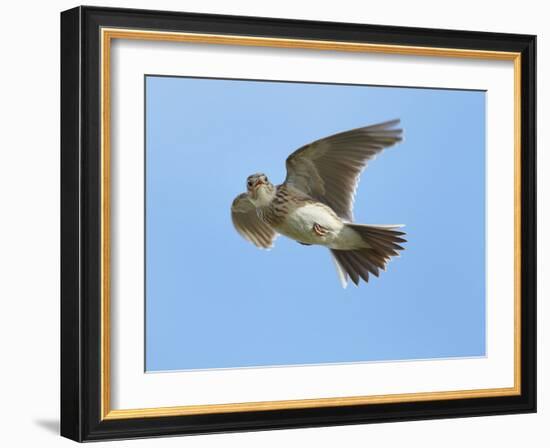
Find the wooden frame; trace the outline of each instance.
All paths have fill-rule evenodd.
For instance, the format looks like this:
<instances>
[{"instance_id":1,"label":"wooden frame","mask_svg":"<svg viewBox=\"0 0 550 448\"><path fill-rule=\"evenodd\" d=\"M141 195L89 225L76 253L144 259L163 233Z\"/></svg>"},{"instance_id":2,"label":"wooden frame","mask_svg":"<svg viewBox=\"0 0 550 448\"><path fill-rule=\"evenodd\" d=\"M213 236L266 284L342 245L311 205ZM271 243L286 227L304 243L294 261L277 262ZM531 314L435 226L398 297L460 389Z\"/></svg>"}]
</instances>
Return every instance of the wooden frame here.
<instances>
[{"instance_id":1,"label":"wooden frame","mask_svg":"<svg viewBox=\"0 0 550 448\"><path fill-rule=\"evenodd\" d=\"M397 420L535 411L536 339L536 307L535 88L535 40L533 36L298 21L100 8L79 7L62 13L61 43L62 61L62 131L61 154L62 182L62 397L62 435L78 441L163 435L361 423ZM373 52L507 60L514 60L515 82L515 333L515 384L513 388L341 398L121 410L110 409L110 265L110 218L110 42L116 38L179 41L264 47L307 48L357 52Z\"/></svg>"}]
</instances>

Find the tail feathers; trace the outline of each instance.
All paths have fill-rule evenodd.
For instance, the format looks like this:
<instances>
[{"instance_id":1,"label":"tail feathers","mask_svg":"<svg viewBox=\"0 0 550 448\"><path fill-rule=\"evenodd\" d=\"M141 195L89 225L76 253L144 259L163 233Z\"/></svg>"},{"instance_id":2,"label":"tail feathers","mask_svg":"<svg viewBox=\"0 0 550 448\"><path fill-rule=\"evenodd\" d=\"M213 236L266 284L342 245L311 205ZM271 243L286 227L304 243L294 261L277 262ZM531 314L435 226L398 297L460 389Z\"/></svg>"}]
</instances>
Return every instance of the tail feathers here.
<instances>
[{"instance_id":1,"label":"tail feathers","mask_svg":"<svg viewBox=\"0 0 550 448\"><path fill-rule=\"evenodd\" d=\"M379 276L380 270L385 270L390 259L404 249L400 244L407 241L402 237L405 233L398 230L401 226L394 225L390 226L381 226L354 224L347 224L361 236L367 247L354 250L331 250L343 288L347 286L348 275L356 286L362 278L367 283L370 275Z\"/></svg>"}]
</instances>

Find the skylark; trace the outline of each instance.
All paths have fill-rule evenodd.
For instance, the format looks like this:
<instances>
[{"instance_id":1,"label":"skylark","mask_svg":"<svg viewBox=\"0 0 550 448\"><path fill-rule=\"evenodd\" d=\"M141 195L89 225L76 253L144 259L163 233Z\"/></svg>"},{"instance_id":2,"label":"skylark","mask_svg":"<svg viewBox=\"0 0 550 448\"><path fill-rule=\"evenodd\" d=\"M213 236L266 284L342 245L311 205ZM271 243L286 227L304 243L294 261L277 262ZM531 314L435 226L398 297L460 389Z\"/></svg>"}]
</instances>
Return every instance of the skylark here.
<instances>
[{"instance_id":1,"label":"skylark","mask_svg":"<svg viewBox=\"0 0 550 448\"><path fill-rule=\"evenodd\" d=\"M380 270L385 270L389 260L404 248L398 244L407 241L402 238L404 232L397 230L402 225L373 225L353 223L353 203L360 175L368 162L384 149L402 141L402 130L396 127L399 119L336 134L316 141L299 148L286 159L287 174L284 183L274 186L263 173L253 174L247 178L247 191L236 197L231 206L232 221L239 234L259 248L271 248L277 234L282 234L304 245L321 245L330 249L343 287L347 287L348 277L358 286L360 279L368 282L370 273L378 277Z\"/></svg>"}]
</instances>

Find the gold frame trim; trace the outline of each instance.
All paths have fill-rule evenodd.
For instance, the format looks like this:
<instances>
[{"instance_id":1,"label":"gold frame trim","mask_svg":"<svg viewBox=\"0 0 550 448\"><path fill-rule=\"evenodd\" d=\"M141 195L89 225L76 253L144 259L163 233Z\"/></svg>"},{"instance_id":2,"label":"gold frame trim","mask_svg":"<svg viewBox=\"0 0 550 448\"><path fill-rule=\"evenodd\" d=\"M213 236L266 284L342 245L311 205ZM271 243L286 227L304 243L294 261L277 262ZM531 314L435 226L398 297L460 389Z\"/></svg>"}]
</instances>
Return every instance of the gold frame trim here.
<instances>
[{"instance_id":1,"label":"gold frame trim","mask_svg":"<svg viewBox=\"0 0 550 448\"><path fill-rule=\"evenodd\" d=\"M447 48L293 39L150 31L130 29L101 28L101 229L101 382L101 420L190 415L251 411L291 409L438 400L509 396L521 394L521 246L521 53ZM112 39L150 40L193 43L306 49L330 51L362 52L419 56L450 57L514 61L514 281L514 387L504 388L362 396L218 404L114 410L110 408L111 395L110 382L111 374L110 361L110 168L110 51Z\"/></svg>"}]
</instances>

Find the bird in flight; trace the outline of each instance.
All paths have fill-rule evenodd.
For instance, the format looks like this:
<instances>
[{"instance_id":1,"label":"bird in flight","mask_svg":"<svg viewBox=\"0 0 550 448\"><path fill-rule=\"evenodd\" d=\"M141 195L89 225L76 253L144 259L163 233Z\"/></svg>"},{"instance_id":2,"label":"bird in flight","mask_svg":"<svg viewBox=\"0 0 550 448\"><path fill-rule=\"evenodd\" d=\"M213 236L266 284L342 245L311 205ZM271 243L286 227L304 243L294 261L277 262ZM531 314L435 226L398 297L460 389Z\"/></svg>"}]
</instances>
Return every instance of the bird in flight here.
<instances>
[{"instance_id":1,"label":"bird in flight","mask_svg":"<svg viewBox=\"0 0 550 448\"><path fill-rule=\"evenodd\" d=\"M277 235L281 234L304 245L320 245L330 249L343 288L347 287L348 277L357 286L361 279L368 283L370 273L378 278L380 270L384 270L391 257L404 248L399 244L406 241L399 225L382 225L358 224L353 222L353 203L360 175L367 163L386 148L394 145L402 140L402 130L396 127L400 120L393 120L383 123L349 130L315 141L300 148L290 155L286 161L287 174L284 183L274 186L263 173L253 174L246 179L246 191L235 198L231 207L232 222L238 233L247 240L260 248L271 248Z\"/></svg>"}]
</instances>

